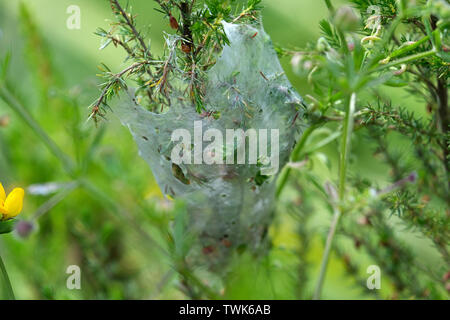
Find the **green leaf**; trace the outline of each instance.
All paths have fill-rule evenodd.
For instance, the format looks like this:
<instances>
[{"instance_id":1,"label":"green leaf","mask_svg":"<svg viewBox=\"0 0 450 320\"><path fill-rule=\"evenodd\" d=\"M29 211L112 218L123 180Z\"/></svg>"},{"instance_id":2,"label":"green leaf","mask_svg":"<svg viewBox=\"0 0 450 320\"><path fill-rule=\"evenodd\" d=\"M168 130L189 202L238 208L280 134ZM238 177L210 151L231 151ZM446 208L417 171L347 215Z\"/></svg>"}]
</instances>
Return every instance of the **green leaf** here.
<instances>
[{"instance_id":1,"label":"green leaf","mask_svg":"<svg viewBox=\"0 0 450 320\"><path fill-rule=\"evenodd\" d=\"M0 221L0 234L5 234L10 233L14 230L15 220L9 220L7 221Z\"/></svg>"}]
</instances>

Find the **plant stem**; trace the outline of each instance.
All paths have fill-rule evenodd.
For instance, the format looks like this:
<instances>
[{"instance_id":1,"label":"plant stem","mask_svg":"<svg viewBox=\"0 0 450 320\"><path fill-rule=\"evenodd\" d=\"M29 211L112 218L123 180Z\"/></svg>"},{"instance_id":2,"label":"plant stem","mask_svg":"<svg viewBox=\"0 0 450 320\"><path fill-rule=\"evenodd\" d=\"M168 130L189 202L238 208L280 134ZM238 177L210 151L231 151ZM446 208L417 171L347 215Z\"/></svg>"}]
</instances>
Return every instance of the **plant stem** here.
<instances>
[{"instance_id":1,"label":"plant stem","mask_svg":"<svg viewBox=\"0 0 450 320\"><path fill-rule=\"evenodd\" d=\"M32 217L33 220L36 220L48 212L62 201L70 194L79 186L79 182L78 181L74 181L69 184L61 191L55 195L42 205L36 210Z\"/></svg>"},{"instance_id":2,"label":"plant stem","mask_svg":"<svg viewBox=\"0 0 450 320\"><path fill-rule=\"evenodd\" d=\"M91 114L90 118L96 116L100 111L99 107L100 107L102 103L106 102L106 100L108 93L113 85L114 85L125 75L129 72L131 72L138 68L151 63L148 61L143 61L141 62L137 62L128 67L124 69L120 72L114 75L112 79L104 88L100 96L93 105Z\"/></svg>"},{"instance_id":3,"label":"plant stem","mask_svg":"<svg viewBox=\"0 0 450 320\"><path fill-rule=\"evenodd\" d=\"M133 22L131 21L129 16L127 12L121 7L120 3L116 0L112 0L112 2L116 7L119 11L121 15L125 20L126 24L129 26L133 33L135 37L139 42L143 49L145 54L150 58L151 58L151 54L147 47L143 38L137 30ZM150 75L151 77L151 73L150 71Z\"/></svg>"},{"instance_id":4,"label":"plant stem","mask_svg":"<svg viewBox=\"0 0 450 320\"><path fill-rule=\"evenodd\" d=\"M341 212L339 208L335 208L333 218L327 238L325 249L321 262L320 272L319 275L319 279L314 292L313 300L318 300L321 298L321 294L326 273L330 254L333 241L337 225L341 216Z\"/></svg>"},{"instance_id":5,"label":"plant stem","mask_svg":"<svg viewBox=\"0 0 450 320\"><path fill-rule=\"evenodd\" d=\"M120 222L126 223L130 225L142 238L149 247L158 249L162 253L166 256L170 256L166 249L161 246L157 241L146 232L142 228L132 215L122 208L111 198L104 192L94 184L88 179L81 179L80 184L91 196L99 202L103 204L107 209L111 210L114 214L114 216L118 218Z\"/></svg>"},{"instance_id":6,"label":"plant stem","mask_svg":"<svg viewBox=\"0 0 450 320\"><path fill-rule=\"evenodd\" d=\"M438 107L436 114L438 125L443 136L445 136L450 128L450 117L449 113L448 102L449 98L448 93L447 79L444 77L438 77L437 82ZM449 162L450 152L449 148L444 143L443 152L444 156L443 159L443 163L445 170L446 174L448 175L450 168ZM450 189L450 180L447 187Z\"/></svg>"},{"instance_id":7,"label":"plant stem","mask_svg":"<svg viewBox=\"0 0 450 320\"><path fill-rule=\"evenodd\" d=\"M318 283L317 283L313 297L316 300L320 299L323 285L326 273L330 254L337 226L343 211L343 203L345 199L345 187L346 183L347 169L350 147L351 136L353 131L354 117L356 102L356 94L352 92L350 99L349 106L345 116L345 120L343 130L343 137L340 154L339 185L339 204L334 206L334 213L333 218L327 238L325 249L322 259Z\"/></svg>"},{"instance_id":8,"label":"plant stem","mask_svg":"<svg viewBox=\"0 0 450 320\"><path fill-rule=\"evenodd\" d=\"M349 108L345 116L343 132L343 139L341 148L340 163L340 168L339 193L339 200L341 201L341 205L345 198L345 184L346 180L347 168L350 147L351 137L353 131L354 121L354 116L356 105L356 93L352 93L350 99Z\"/></svg>"},{"instance_id":9,"label":"plant stem","mask_svg":"<svg viewBox=\"0 0 450 320\"><path fill-rule=\"evenodd\" d=\"M0 256L0 270L2 274L2 276L5 282L5 287L8 293L8 299L13 300L15 300L15 297L9 277L2 259L1 254Z\"/></svg>"},{"instance_id":10,"label":"plant stem","mask_svg":"<svg viewBox=\"0 0 450 320\"><path fill-rule=\"evenodd\" d=\"M374 70L377 71L381 71L387 68L388 68L402 64L404 64L417 60L425 58L432 55L436 54L436 49L433 49L428 51L419 53L409 56L399 59L395 61L382 66Z\"/></svg>"},{"instance_id":11,"label":"plant stem","mask_svg":"<svg viewBox=\"0 0 450 320\"><path fill-rule=\"evenodd\" d=\"M327 7L331 14L332 13L334 12L334 8L331 2L331 0L324 0Z\"/></svg>"},{"instance_id":12,"label":"plant stem","mask_svg":"<svg viewBox=\"0 0 450 320\"><path fill-rule=\"evenodd\" d=\"M391 59L404 54L417 48L424 43L430 39L430 37L428 36L426 36L421 39L416 41L409 45L402 47L401 47L390 54L389 56ZM440 31L436 30L432 33L436 33Z\"/></svg>"},{"instance_id":13,"label":"plant stem","mask_svg":"<svg viewBox=\"0 0 450 320\"><path fill-rule=\"evenodd\" d=\"M44 143L48 148L60 161L67 172L72 176L74 169L74 165L72 161L56 144L47 134L36 121L26 109L10 92L5 85L0 83L0 99L1 99L15 111L34 132Z\"/></svg>"},{"instance_id":14,"label":"plant stem","mask_svg":"<svg viewBox=\"0 0 450 320\"><path fill-rule=\"evenodd\" d=\"M307 140L314 130L318 128L320 126L317 124L313 124L307 129L305 131L302 135L301 139L300 140L294 149L291 155L291 161L295 162L299 160L299 156L304 147ZM277 197L278 199L287 183L290 174L292 169L289 167L287 167L282 174L279 181L280 181L277 188L276 193L276 199Z\"/></svg>"}]
</instances>

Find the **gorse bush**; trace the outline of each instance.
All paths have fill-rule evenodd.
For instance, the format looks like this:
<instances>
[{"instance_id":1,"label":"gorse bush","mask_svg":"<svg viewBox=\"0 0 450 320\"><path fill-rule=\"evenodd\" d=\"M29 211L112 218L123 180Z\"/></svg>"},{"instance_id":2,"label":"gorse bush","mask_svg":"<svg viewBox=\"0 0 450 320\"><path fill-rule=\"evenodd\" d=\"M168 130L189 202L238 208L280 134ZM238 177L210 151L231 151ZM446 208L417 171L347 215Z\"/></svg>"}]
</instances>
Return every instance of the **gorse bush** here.
<instances>
[{"instance_id":1,"label":"gorse bush","mask_svg":"<svg viewBox=\"0 0 450 320\"><path fill-rule=\"evenodd\" d=\"M273 213L276 182L275 177L280 166L285 164L293 147L298 128L294 123L303 109L302 100L295 92L283 72L269 38L254 15L256 3L252 2L236 18L224 15L231 10L224 1L210 8L182 2L178 4L174 1L172 10L166 9L167 2L162 6L168 13L169 22L183 35L166 35L166 52L164 57L157 59L156 72L149 59L149 68L143 76L158 75L143 83L137 78L139 87L136 93L122 97L117 107L112 107L120 119L131 131L139 147L141 156L149 163L163 194L177 199L184 200L188 214L186 231L198 240L188 246L183 244L182 256L177 252L179 263L211 265L219 272L226 271L225 261L229 259L234 249L258 251L265 247L261 242L265 240ZM267 153L255 156L252 163L241 156L243 147L234 145L234 133L230 142L228 130L242 130L242 134L253 128L264 130L259 143L270 135L270 145L266 144ZM195 16L200 20L194 24L217 25L217 30L202 29L204 34L193 34L190 40L185 39L191 35L191 21ZM189 139L176 147L172 138L181 129L186 130ZM116 83L125 89L126 83L113 75L104 89L106 93ZM202 142L209 133L214 136L214 145ZM126 25L122 27L133 31L132 21L119 19ZM179 8L181 17L180 25L174 16L175 8ZM242 23L246 14L252 15L252 23ZM124 12L118 3L113 1L113 6L120 12ZM175 159L180 153L185 161L179 161ZM213 17L205 16L204 12L214 12ZM269 168L263 161L271 159ZM209 41L210 31L216 38ZM128 42L119 36L117 42ZM107 33L108 40L116 37ZM127 13L122 13L120 17L128 17ZM158 96L166 101L164 106ZM222 141L226 135L226 146ZM208 153L214 154L207 160ZM115 29L119 35L124 32ZM236 21L229 24L225 20ZM200 141L196 139L199 131Z\"/></svg>"},{"instance_id":2,"label":"gorse bush","mask_svg":"<svg viewBox=\"0 0 450 320\"><path fill-rule=\"evenodd\" d=\"M320 26L324 36L303 51L279 49L280 55L292 55L292 62L295 72L306 77L312 88L304 118L309 124L291 154L292 164L306 160L321 148L335 141L339 142L339 167L337 179L330 177L325 181L311 174L298 177L292 165L285 168L280 179L276 195L280 196L286 184L295 179L300 190L312 182L318 193L323 195L333 213L314 297L320 298L335 233L339 233L354 241L356 247L373 258L392 280L394 297L442 297L448 285L445 276L449 266L448 153L448 76L450 57L447 47L450 7L447 1L355 1L352 5L335 8L330 0L325 2L330 12L330 18L322 20ZM118 74L105 70L106 82L101 96L94 105L92 116L102 115L109 98L127 85L124 79L131 78L138 84L137 98L150 110L160 112L171 105L172 82L177 78L186 83L185 96L190 98L192 106L198 112L212 112L204 101L206 94L207 70L214 66L219 51L230 42L224 30L224 22L241 23L256 23L258 12L258 2L250 1L239 14L233 15L233 1L176 1L158 2L164 15L178 36L169 36L167 52L163 58L153 59L143 36L136 28L132 15L116 1L111 1L117 20L110 31L99 30L98 34L105 38L105 45L111 43L122 46L128 53L134 64ZM417 230L431 240L442 256L442 265L424 277L417 277L424 271L397 235L386 212L400 217L406 227ZM382 188L372 181L361 179L352 170L351 147L354 136L363 137L374 146L377 157L389 165L392 185ZM395 108L383 92L385 86L408 92L422 100L425 108L430 115L426 119L418 117L401 106ZM389 144L389 138L393 135L404 143L408 143L415 157L407 165ZM323 128L330 128L328 135L311 148L310 139ZM350 271L357 274L359 269L343 250L338 250L344 257ZM233 219L231 213L225 219Z\"/></svg>"},{"instance_id":3,"label":"gorse bush","mask_svg":"<svg viewBox=\"0 0 450 320\"><path fill-rule=\"evenodd\" d=\"M32 181L66 180L58 186L42 185L39 190L55 188L56 194L37 206L32 219L7 221L7 233L15 226L15 234L36 232L31 239L17 245L7 238L10 245L42 257L42 267L57 275L57 267L75 259L88 279L77 298L157 298L163 296L199 299L281 298L296 299L347 298L342 287L356 287L357 297L383 299L446 299L450 288L449 125L448 97L450 4L448 0L353 0L346 3L324 0L329 15L317 25L321 37L302 48L274 45L262 27L264 0L155 0L154 5L168 32L159 35L164 45L161 51L154 47L156 40L141 21L148 13L137 11L127 1L109 0L112 17L107 28L98 28L95 34L101 38L101 49L121 48L126 55L124 65L100 64L100 93L90 107L90 114L84 117L82 98L73 91L69 94L60 71L52 64L50 51L26 7L21 5L21 22L28 51L27 59L40 105L68 112L30 112L15 88L10 65L16 54L6 56L0 65L0 101L10 108L57 160L37 156L36 164L43 172L28 174ZM172 158L172 132L185 127L194 137L193 124L200 121L204 129L279 129L279 173L265 173L263 158L252 164L227 163L227 159L235 160L236 146L227 144L221 152L213 151L226 164L176 164ZM152 173L138 163L133 141L116 133L106 142L115 115L130 130L140 155L147 161L159 186L151 187L151 200L137 200ZM55 287L48 287L49 277L35 276L29 285L39 298L67 298ZM0 156L0 180L13 181L12 166L5 153ZM67 209L67 216L46 214L60 203ZM14 131L0 145L14 151ZM64 139L53 124L65 122L69 128ZM182 154L196 154L195 143L183 147ZM12 298L16 272L5 290ZM22 266L28 257L17 255L14 264ZM145 274L143 266L151 257L152 271ZM112 149L124 150L124 165ZM0 130L9 128L5 121L0 111ZM292 86L283 71L280 58L291 81L301 85ZM375 270L382 282L368 278ZM51 259L46 250L53 250L59 257ZM301 29L286 31L302 37ZM58 147L72 142L74 150ZM89 86L80 85L82 93Z\"/></svg>"},{"instance_id":4,"label":"gorse bush","mask_svg":"<svg viewBox=\"0 0 450 320\"><path fill-rule=\"evenodd\" d=\"M151 44L137 28L135 18L132 13L122 7L119 1L110 1L111 7L116 19L111 25L110 30L98 29L96 34L104 38L104 43L101 48L105 48L111 44L122 47L128 55L126 59L135 62L117 74L113 74L107 66L103 66L102 70L105 81L102 94L93 105L92 115L95 119L103 114L109 98L126 86L124 79L130 79L134 81L139 89L137 93L139 102L146 105L149 110L156 112L162 112L170 103L169 93L177 79L187 81L188 93L198 112L205 110L202 101L204 94L205 72L214 65L217 54L223 46L229 42L224 30L223 21L234 22L249 20L257 20L256 16L261 0L250 0L243 11L236 15L236 1L230 1L208 1L204 3L192 1L156 1L161 7L157 10L164 14L176 35L167 36L167 54L162 57L155 57L151 50Z\"/></svg>"}]
</instances>

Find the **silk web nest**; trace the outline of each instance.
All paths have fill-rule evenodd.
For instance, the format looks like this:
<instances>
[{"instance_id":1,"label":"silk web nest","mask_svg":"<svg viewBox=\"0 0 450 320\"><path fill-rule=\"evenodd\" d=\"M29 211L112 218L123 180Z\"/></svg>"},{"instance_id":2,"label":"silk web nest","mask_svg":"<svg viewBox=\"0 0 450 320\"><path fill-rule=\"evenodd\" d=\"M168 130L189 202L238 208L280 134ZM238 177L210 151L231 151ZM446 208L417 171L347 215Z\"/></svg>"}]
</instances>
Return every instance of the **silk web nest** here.
<instances>
[{"instance_id":1,"label":"silk web nest","mask_svg":"<svg viewBox=\"0 0 450 320\"><path fill-rule=\"evenodd\" d=\"M175 165L171 159L171 151L174 145L170 138L176 128L186 128L194 138L194 121L201 121L203 133L210 128L222 130L224 138L226 129L273 129L279 129L279 169L285 165L300 133L300 122L303 102L299 94L295 91L284 73L270 39L260 23L256 25L224 23L224 29L230 43L224 47L216 63L207 73L204 102L205 110L221 116L209 117L197 113L185 91L181 89L172 91L170 108L163 114L153 113L138 105L132 93L122 95L115 111L123 124L129 128L139 148L140 155L150 166L163 194L184 201L187 215L187 230L195 239L187 254L186 261L194 265L205 263L212 268L224 265L235 249L262 252L266 246L267 231L273 217L276 179L278 172L261 175L261 164L185 164ZM167 38L169 49L173 42L171 38ZM176 65L176 56L170 61ZM203 142L203 151L209 143Z\"/></svg>"}]
</instances>

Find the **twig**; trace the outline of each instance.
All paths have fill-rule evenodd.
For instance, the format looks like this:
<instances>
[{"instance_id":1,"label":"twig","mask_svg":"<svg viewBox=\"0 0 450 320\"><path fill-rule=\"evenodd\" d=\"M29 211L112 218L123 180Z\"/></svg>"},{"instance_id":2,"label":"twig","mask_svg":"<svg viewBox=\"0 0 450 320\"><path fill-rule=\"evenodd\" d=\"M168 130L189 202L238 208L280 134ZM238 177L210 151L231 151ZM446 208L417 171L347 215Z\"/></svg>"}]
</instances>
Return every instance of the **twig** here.
<instances>
[{"instance_id":1,"label":"twig","mask_svg":"<svg viewBox=\"0 0 450 320\"><path fill-rule=\"evenodd\" d=\"M127 24L131 29L137 40L138 40L148 57L151 58L151 54L148 49L145 43L145 42L139 33L136 29L134 25L129 18L127 13L123 10L118 1L119 0L110 0L116 7L119 11L122 16L125 20Z\"/></svg>"},{"instance_id":2,"label":"twig","mask_svg":"<svg viewBox=\"0 0 450 320\"><path fill-rule=\"evenodd\" d=\"M95 103L92 108L91 114L89 118L95 118L100 112L100 106L104 101L110 89L122 76L131 71L142 66L151 63L148 61L145 61L141 62L137 62L118 73L113 76L113 80L110 81L103 90L102 93Z\"/></svg>"}]
</instances>

